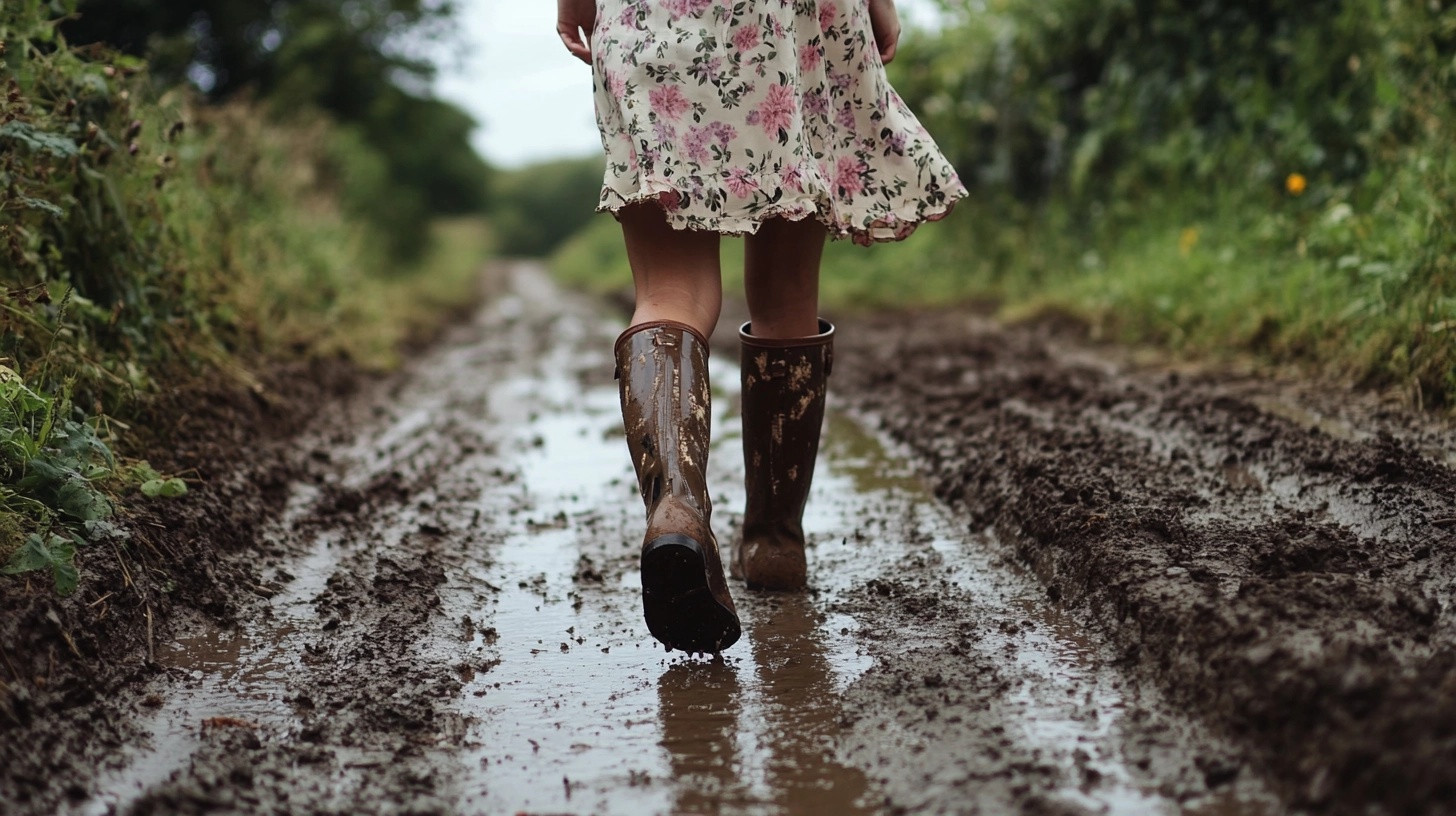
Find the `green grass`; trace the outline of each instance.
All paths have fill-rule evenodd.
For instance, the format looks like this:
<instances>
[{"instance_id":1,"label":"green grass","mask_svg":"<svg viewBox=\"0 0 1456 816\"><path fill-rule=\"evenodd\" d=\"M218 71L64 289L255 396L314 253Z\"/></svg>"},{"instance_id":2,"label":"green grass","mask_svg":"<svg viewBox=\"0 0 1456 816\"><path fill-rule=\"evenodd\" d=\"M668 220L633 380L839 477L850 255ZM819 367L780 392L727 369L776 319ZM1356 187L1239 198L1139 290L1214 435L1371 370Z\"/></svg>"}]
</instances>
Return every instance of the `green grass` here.
<instances>
[{"instance_id":1,"label":"green grass","mask_svg":"<svg viewBox=\"0 0 1456 816\"><path fill-rule=\"evenodd\" d=\"M941 260L953 254L945 224L927 225L909 241L866 248L843 241L831 242L826 248L821 285L821 299L825 307L840 312L896 306L925 306L974 298L980 292L979 286ZM556 279L585 291L602 294L631 289L632 280L619 225L609 216L601 215L565 243L548 260ZM724 291L741 293L743 284L743 240L725 237L722 252Z\"/></svg>"},{"instance_id":2,"label":"green grass","mask_svg":"<svg viewBox=\"0 0 1456 816\"><path fill-rule=\"evenodd\" d=\"M998 302L1002 318L1019 320L1053 312L1083 320L1100 338L1160 348L1176 357L1300 366L1313 375L1375 388L1398 388L1414 406L1437 407L1456 404L1456 280L1450 256L1425 257L1433 241L1423 233L1401 238L1414 216L1400 207L1357 212L1338 196L1316 200L1269 194L1261 200L1235 199L1211 209L1205 200L1149 205L1124 228L1089 233L1070 228L1074 218L1056 206L1014 218L968 199L946 222L926 225L906 242L864 248L841 242L830 243L824 261L822 301L826 309L844 312ZM630 288L631 277L617 224L604 215L561 247L551 260L553 274L568 284L599 292ZM723 246L725 290L741 291L742 241L728 239Z\"/></svg>"}]
</instances>

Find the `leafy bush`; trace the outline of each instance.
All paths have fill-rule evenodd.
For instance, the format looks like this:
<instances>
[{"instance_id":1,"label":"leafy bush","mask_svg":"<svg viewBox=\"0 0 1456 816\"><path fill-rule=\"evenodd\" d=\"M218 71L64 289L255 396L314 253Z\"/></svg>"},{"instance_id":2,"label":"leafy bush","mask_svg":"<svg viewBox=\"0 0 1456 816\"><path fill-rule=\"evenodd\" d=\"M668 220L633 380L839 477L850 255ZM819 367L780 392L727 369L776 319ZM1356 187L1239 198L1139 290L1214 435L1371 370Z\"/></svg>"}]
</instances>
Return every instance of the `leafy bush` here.
<instances>
[{"instance_id":1,"label":"leafy bush","mask_svg":"<svg viewBox=\"0 0 1456 816\"><path fill-rule=\"evenodd\" d=\"M985 289L1022 302L1037 302L1080 311L1109 333L1205 354L1244 350L1282 360L1304 360L1374 384L1401 384L1417 402L1436 405L1456 402L1456 261L1456 159L1456 11L1447 0L1295 0L1179 3L1172 0L1004 0L994 3L944 2L954 21L944 31L910 38L893 67L893 81L955 161L974 193L948 225L965 248L966 274Z\"/></svg>"},{"instance_id":2,"label":"leafy bush","mask_svg":"<svg viewBox=\"0 0 1456 816\"><path fill-rule=\"evenodd\" d=\"M156 80L166 86L195 83L213 104L254 99L274 118L289 122L297 112L321 111L352 130L382 164L384 194L354 214L370 219L383 245L399 260L416 260L428 245L428 219L485 211L491 171L469 142L476 123L455 105L417 93L433 78L434 64L419 57L424 44L451 36L455 4L433 0L136 0L79 0L70 4L80 12L66 20L62 30L73 44L101 43L135 57L150 57Z\"/></svg>"},{"instance_id":3,"label":"leafy bush","mask_svg":"<svg viewBox=\"0 0 1456 816\"><path fill-rule=\"evenodd\" d=\"M143 496L176 496L187 486L140 463L118 466L112 450L139 454L121 426L150 396L200 379L257 385L250 371L273 360L311 354L346 354L366 365L389 365L403 336L428 326L441 308L471 298L485 233L477 223L422 231L423 261L398 263L371 222L391 183L386 160L354 129L342 128L321 114L299 111L288 126L277 125L251 104L196 105L184 90L155 95L142 61L92 48L72 48L58 34L50 9L71 10L75 0L20 0L0 6L0 36L9 77L0 111L0 452L0 552L7 572L50 568L61 591L74 587L73 547L118 532L107 520L114 507L108 495L134 484Z\"/></svg>"}]
</instances>

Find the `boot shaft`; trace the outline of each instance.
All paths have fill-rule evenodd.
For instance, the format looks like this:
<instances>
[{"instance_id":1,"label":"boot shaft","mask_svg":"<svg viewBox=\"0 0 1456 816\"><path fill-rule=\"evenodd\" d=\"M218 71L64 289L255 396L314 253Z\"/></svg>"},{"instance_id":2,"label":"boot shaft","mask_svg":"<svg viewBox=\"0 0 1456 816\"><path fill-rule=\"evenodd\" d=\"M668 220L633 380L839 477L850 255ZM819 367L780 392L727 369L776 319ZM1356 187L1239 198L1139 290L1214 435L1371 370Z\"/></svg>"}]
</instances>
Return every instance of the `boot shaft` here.
<instances>
[{"instance_id":1,"label":"boot shaft","mask_svg":"<svg viewBox=\"0 0 1456 816\"><path fill-rule=\"evenodd\" d=\"M625 432L639 487L650 520L658 511L671 512L673 508L663 507L663 499L707 520L710 510L706 480L711 420L711 400L708 376L708 344L692 327L669 321L659 321L630 328L618 338L615 347L616 368Z\"/></svg>"},{"instance_id":2,"label":"boot shaft","mask_svg":"<svg viewBox=\"0 0 1456 816\"><path fill-rule=\"evenodd\" d=\"M744 454L747 492L745 535L754 531L750 528L771 525L802 542L803 536L800 524L812 480L825 411L827 380L833 365L833 325L820 320L821 334L809 337L789 339L765 339L752 336L750 323L740 328Z\"/></svg>"},{"instance_id":3,"label":"boot shaft","mask_svg":"<svg viewBox=\"0 0 1456 816\"><path fill-rule=\"evenodd\" d=\"M716 653L738 641L742 629L728 588L710 521L711 508L706 482L710 425L710 400L707 341L689 326L669 321L656 321L630 328L620 336L614 349L626 437L648 516L641 559L644 616L650 632L670 650L676 648L691 652Z\"/></svg>"}]
</instances>

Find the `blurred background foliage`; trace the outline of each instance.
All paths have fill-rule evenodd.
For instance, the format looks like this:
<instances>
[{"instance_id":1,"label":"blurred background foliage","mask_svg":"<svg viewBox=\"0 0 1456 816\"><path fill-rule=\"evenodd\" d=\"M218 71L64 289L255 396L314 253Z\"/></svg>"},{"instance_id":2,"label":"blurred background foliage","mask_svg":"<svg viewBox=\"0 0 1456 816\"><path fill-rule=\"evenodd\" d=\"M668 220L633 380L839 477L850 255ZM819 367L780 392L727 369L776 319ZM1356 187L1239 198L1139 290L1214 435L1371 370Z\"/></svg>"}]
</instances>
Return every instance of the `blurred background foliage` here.
<instances>
[{"instance_id":1,"label":"blurred background foliage","mask_svg":"<svg viewBox=\"0 0 1456 816\"><path fill-rule=\"evenodd\" d=\"M272 118L285 120L319 111L354 130L384 161L388 189L374 202L361 202L360 215L368 217L389 239L389 247L400 259L415 259L426 247L430 217L479 212L486 208L490 170L468 141L476 123L458 107L426 95L436 67L425 55L431 44L448 34L454 8L448 0L80 0L76 13L60 29L71 44L101 43L129 55L149 57L149 74L160 87L174 87L189 79L212 103L256 99Z\"/></svg>"},{"instance_id":2,"label":"blurred background foliage","mask_svg":"<svg viewBox=\"0 0 1456 816\"><path fill-rule=\"evenodd\" d=\"M465 142L473 124L462 112L407 90L428 68L398 55L392 40L435 18L404 3L380 21L385 4L193 3L189 24L175 31L170 3L83 2L79 17L77 0L6 0L0 11L6 93L0 105L0 569L18 574L46 568L62 592L76 587L75 548L125 533L110 521L118 495L173 496L186 489L136 458L165 440L165 429L138 425L153 398L203 391L263 390L261 372L302 359L344 356L365 367L391 365L405 338L433 329L443 311L474 299L478 269L488 252L488 230L476 214L486 206L485 166ZM203 37L227 15L265 9L289 23L278 39L260 31L248 48ZM356 80L371 92L333 110L327 88ZM305 70L293 61L313 47L352 57ZM154 47L163 68L155 73L143 57L95 40L115 25L118 45L137 52ZM382 134L382 123L397 117L396 133ZM329 9L347 24L324 26Z\"/></svg>"},{"instance_id":3,"label":"blurred background foliage","mask_svg":"<svg viewBox=\"0 0 1456 816\"><path fill-rule=\"evenodd\" d=\"M499 236L499 251L506 255L539 257L548 255L566 240L592 223L604 173L604 160L597 156L575 159L564 159L536 164L523 168L500 172L494 179L494 201L491 213L492 222ZM614 230L614 234L620 242L620 233Z\"/></svg>"},{"instance_id":4,"label":"blurred background foliage","mask_svg":"<svg viewBox=\"0 0 1456 816\"><path fill-rule=\"evenodd\" d=\"M831 309L934 305L993 297L1011 317L1054 310L1084 319L1098 336L1158 345L1189 356L1250 356L1274 363L1295 363L1368 386L1400 388L1412 403L1434 408L1456 404L1456 48L1456 5L1449 0L942 0L947 25L936 31L910 31L890 72L892 81L952 159L972 193L948 221L926 227L904 244L873 247L832 246L826 259L824 295ZM553 264L561 276L599 288L623 285L627 269L610 220L603 218L557 249Z\"/></svg>"}]
</instances>

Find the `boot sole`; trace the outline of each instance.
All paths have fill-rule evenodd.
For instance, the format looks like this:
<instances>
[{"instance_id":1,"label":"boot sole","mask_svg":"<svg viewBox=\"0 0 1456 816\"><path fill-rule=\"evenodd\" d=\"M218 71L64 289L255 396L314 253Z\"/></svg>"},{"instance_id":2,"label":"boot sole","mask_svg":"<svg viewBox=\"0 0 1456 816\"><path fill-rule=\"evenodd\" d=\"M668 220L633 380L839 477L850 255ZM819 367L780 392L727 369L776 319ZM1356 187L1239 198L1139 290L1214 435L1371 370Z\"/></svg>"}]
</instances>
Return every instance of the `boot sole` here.
<instances>
[{"instance_id":1,"label":"boot sole","mask_svg":"<svg viewBox=\"0 0 1456 816\"><path fill-rule=\"evenodd\" d=\"M669 534L655 539L644 548L641 558L644 614L650 633L670 650L677 649L687 652L716 654L734 644L741 635L740 623L734 611L720 603L713 595L709 585L709 566L706 553L698 542L685 535Z\"/></svg>"}]
</instances>

